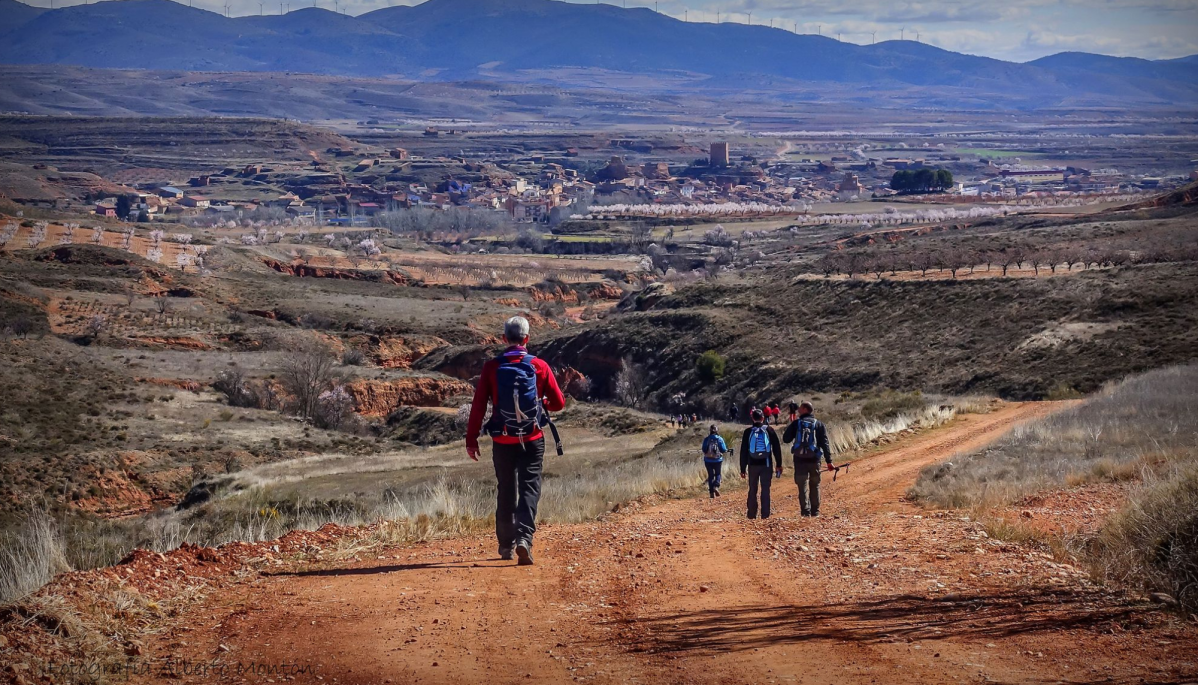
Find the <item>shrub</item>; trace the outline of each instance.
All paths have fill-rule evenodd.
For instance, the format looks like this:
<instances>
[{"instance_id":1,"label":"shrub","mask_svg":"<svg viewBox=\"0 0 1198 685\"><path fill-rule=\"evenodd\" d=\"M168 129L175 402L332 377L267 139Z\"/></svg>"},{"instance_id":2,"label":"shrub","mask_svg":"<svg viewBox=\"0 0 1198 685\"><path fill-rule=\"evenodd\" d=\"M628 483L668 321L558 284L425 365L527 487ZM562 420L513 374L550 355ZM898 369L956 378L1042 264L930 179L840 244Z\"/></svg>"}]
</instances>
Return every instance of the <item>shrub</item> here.
<instances>
[{"instance_id":1,"label":"shrub","mask_svg":"<svg viewBox=\"0 0 1198 685\"><path fill-rule=\"evenodd\" d=\"M253 407L257 405L257 398L252 391L242 370L236 366L231 368L221 371L212 385L213 389L224 396L225 400L230 406L241 407Z\"/></svg>"},{"instance_id":2,"label":"shrub","mask_svg":"<svg viewBox=\"0 0 1198 685\"><path fill-rule=\"evenodd\" d=\"M726 362L724 358L714 350L709 350L699 355L696 361L696 367L700 377L703 381L709 383L721 379L725 375L726 367Z\"/></svg>"},{"instance_id":3,"label":"shrub","mask_svg":"<svg viewBox=\"0 0 1198 685\"><path fill-rule=\"evenodd\" d=\"M896 392L887 390L883 395L865 401L861 408L861 414L863 418L871 420L885 420L890 419L902 413L920 410L925 406L926 401L922 394L918 391L907 393Z\"/></svg>"},{"instance_id":4,"label":"shrub","mask_svg":"<svg viewBox=\"0 0 1198 685\"><path fill-rule=\"evenodd\" d=\"M1130 504L1112 519L1099 534L1092 547L1093 562L1099 569L1099 574L1130 585L1167 593L1189 612L1198 611L1198 468L1191 467L1158 482L1145 485L1133 495Z\"/></svg>"},{"instance_id":5,"label":"shrub","mask_svg":"<svg viewBox=\"0 0 1198 685\"><path fill-rule=\"evenodd\" d=\"M1079 399L1083 397L1081 393L1071 386L1061 383L1049 390L1045 398L1052 401Z\"/></svg>"},{"instance_id":6,"label":"shrub","mask_svg":"<svg viewBox=\"0 0 1198 685\"><path fill-rule=\"evenodd\" d=\"M719 247L728 247L733 245L733 239L722 225L717 226L705 232L703 242L709 245Z\"/></svg>"},{"instance_id":7,"label":"shrub","mask_svg":"<svg viewBox=\"0 0 1198 685\"><path fill-rule=\"evenodd\" d=\"M366 357L363 351L357 348L351 347L346 347L342 355L342 364L349 366L360 366L365 363Z\"/></svg>"}]
</instances>

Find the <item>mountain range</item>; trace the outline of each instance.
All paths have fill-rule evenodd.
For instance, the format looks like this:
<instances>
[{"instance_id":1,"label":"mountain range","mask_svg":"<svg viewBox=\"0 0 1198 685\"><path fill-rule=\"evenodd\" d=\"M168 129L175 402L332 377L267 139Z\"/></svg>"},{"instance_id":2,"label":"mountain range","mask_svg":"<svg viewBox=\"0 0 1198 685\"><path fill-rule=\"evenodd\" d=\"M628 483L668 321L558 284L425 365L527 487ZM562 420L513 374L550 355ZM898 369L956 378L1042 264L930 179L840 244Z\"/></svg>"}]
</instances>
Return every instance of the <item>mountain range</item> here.
<instances>
[{"instance_id":1,"label":"mountain range","mask_svg":"<svg viewBox=\"0 0 1198 685\"><path fill-rule=\"evenodd\" d=\"M1131 106L1136 105L1188 107L1198 103L1198 57L1156 61L1081 53L1061 53L1023 64L952 52L914 41L888 41L866 46L767 27L732 23L687 23L645 8L625 9L606 4L578 4L547 0L428 0L421 5L388 7L355 17L315 7L280 14L231 18L167 0L115 0L46 11L14 0L0 0L0 63L73 65L96 68L196 71L296 72L350 76L392 76L413 80L500 80L577 86L581 83L685 92L693 88L772 91L796 94L824 87L927 91L930 100L1015 108Z\"/></svg>"}]
</instances>

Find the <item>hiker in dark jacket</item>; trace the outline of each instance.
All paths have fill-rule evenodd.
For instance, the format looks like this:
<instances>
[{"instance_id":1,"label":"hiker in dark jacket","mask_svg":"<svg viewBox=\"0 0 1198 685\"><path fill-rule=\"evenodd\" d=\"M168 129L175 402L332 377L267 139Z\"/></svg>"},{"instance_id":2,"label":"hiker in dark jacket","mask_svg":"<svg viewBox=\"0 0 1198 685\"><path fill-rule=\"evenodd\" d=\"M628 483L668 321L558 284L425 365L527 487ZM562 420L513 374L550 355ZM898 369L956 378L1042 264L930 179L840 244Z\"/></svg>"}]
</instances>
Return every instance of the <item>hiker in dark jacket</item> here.
<instances>
[{"instance_id":1,"label":"hiker in dark jacket","mask_svg":"<svg viewBox=\"0 0 1198 685\"><path fill-rule=\"evenodd\" d=\"M736 403L732 403L729 410L729 421L734 422L736 421L739 415L739 409Z\"/></svg>"},{"instance_id":2,"label":"hiker in dark jacket","mask_svg":"<svg viewBox=\"0 0 1198 685\"><path fill-rule=\"evenodd\" d=\"M719 490L721 483L724 458L724 454L729 451L723 438L719 435L717 425L711 424L709 434L702 443L702 451L704 459L704 464L707 471L707 482L709 489L709 497L713 498L721 496Z\"/></svg>"},{"instance_id":3,"label":"hiker in dark jacket","mask_svg":"<svg viewBox=\"0 0 1198 685\"><path fill-rule=\"evenodd\" d=\"M789 443L793 441L792 454L794 461L795 481L798 486L801 512L801 516L819 516L820 500L819 486L821 478L820 459L824 460L829 471L833 470L831 451L824 424L815 418L813 404L805 401L799 405L798 419L789 425L783 435L783 442Z\"/></svg>"},{"instance_id":4,"label":"hiker in dark jacket","mask_svg":"<svg viewBox=\"0 0 1198 685\"><path fill-rule=\"evenodd\" d=\"M758 491L760 487L760 507L762 519L768 518L771 512L770 501L770 489L773 478L782 476L781 444L775 431L771 427L764 425L764 413L759 409L754 408L750 415L753 424L743 432L740 450L740 475L742 479L748 477L749 485L747 504L747 518L756 519L758 512Z\"/></svg>"},{"instance_id":5,"label":"hiker in dark jacket","mask_svg":"<svg viewBox=\"0 0 1198 685\"><path fill-rule=\"evenodd\" d=\"M565 400L549 364L527 353L529 321L518 316L505 321L504 338L509 346L501 356L484 363L472 403L466 438L467 453L476 462L480 452L478 441L489 401L493 414L485 427L493 442L493 461L497 479L496 531L500 558L510 560L514 552L521 565L531 565L533 561L531 553L537 507L540 495L545 443L542 427L547 424L547 412L564 409ZM518 399L519 406L507 407ZM505 417L505 408L512 413Z\"/></svg>"}]
</instances>

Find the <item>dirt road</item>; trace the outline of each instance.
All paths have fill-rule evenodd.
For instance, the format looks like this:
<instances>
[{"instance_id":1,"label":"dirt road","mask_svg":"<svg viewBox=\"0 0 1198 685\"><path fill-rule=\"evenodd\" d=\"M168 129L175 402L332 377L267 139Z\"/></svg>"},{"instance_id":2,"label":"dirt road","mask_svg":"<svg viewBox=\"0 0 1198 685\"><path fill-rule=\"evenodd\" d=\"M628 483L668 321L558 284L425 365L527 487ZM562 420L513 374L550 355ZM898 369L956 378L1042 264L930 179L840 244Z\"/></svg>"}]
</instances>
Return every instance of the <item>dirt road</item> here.
<instances>
[{"instance_id":1,"label":"dirt road","mask_svg":"<svg viewBox=\"0 0 1198 685\"><path fill-rule=\"evenodd\" d=\"M538 534L535 567L522 568L497 560L490 537L420 545L346 567L264 576L199 613L185 634L164 635L162 647L237 664L292 664L316 670L292 675L297 682L378 683L542 682L651 683L744 683L1177 682L1198 675L1198 657L1184 645L1196 632L1157 612L1089 587L1079 572L1021 547L987 538L979 525L958 513L924 512L901 499L921 467L991 440L1016 423L1051 412L1052 404L1007 405L991 414L963 416L946 427L910 438L858 463L835 483L826 480L824 516L800 519L789 473L775 487L775 516L765 522L744 520L743 489L716 500L698 499L629 506L602 522L545 528Z\"/></svg>"}]
</instances>

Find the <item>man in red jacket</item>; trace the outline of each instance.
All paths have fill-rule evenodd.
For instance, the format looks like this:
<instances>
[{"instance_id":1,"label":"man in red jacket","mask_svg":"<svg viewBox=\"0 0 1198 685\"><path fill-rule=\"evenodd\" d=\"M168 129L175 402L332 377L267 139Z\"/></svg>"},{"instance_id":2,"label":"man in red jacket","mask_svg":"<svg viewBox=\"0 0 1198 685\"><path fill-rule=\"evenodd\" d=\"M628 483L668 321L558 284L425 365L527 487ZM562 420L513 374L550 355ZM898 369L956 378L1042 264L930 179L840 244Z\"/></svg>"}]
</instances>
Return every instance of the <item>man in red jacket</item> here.
<instances>
[{"instance_id":1,"label":"man in red jacket","mask_svg":"<svg viewBox=\"0 0 1198 685\"><path fill-rule=\"evenodd\" d=\"M493 459L497 480L496 532L501 559L510 560L514 552L521 565L531 565L533 561L531 552L537 506L541 490L542 467L545 450L545 439L542 429L547 417L543 412L562 410L565 405L565 399L548 364L528 354L529 322L518 315L505 322L504 337L509 346L502 355L484 364L473 399L466 438L468 456L477 462L480 451L478 441L489 401L493 413L485 428L493 441ZM538 406L525 406L524 397Z\"/></svg>"}]
</instances>

